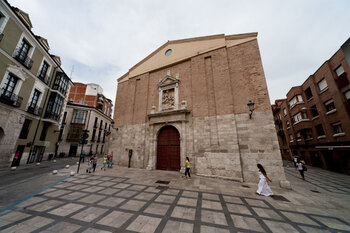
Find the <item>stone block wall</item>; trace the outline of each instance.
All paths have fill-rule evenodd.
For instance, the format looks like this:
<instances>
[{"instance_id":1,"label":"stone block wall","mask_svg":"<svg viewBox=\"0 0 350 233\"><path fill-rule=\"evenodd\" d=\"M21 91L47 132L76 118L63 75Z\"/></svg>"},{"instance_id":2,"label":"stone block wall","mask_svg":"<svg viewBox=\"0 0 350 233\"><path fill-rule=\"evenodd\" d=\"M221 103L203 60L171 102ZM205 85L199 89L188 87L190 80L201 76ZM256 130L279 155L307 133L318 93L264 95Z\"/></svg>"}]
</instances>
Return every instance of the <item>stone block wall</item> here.
<instances>
[{"instance_id":1,"label":"stone block wall","mask_svg":"<svg viewBox=\"0 0 350 233\"><path fill-rule=\"evenodd\" d=\"M24 120L24 116L18 112L7 108L0 105L0 127L3 131L2 139L1 137L0 142L0 167L6 167L10 165L12 161L13 156L15 152L15 146L23 124Z\"/></svg>"},{"instance_id":2,"label":"stone block wall","mask_svg":"<svg viewBox=\"0 0 350 233\"><path fill-rule=\"evenodd\" d=\"M256 165L259 163L263 165L268 175L274 183L278 184L278 182L285 179L279 147L272 116L271 110L267 111L261 112L254 112L251 120L248 114L240 114L236 115L236 119L240 152L241 153L244 181L249 182L257 182L258 178L257 174L258 170Z\"/></svg>"}]
</instances>

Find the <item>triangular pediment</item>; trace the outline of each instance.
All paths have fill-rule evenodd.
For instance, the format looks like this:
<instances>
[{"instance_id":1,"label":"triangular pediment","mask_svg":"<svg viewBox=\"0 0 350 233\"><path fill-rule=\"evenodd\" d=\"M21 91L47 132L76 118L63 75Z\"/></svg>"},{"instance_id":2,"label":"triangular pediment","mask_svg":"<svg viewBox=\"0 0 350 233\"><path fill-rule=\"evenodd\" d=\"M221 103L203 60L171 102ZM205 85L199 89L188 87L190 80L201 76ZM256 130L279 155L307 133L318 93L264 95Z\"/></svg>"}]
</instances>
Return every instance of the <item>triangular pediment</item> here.
<instances>
[{"instance_id":1,"label":"triangular pediment","mask_svg":"<svg viewBox=\"0 0 350 233\"><path fill-rule=\"evenodd\" d=\"M7 70L10 74L11 73L22 80L23 81L25 81L27 77L27 76L23 69L20 67L16 65L9 65L7 66Z\"/></svg>"},{"instance_id":2,"label":"triangular pediment","mask_svg":"<svg viewBox=\"0 0 350 233\"><path fill-rule=\"evenodd\" d=\"M39 36L36 36L36 37L44 47L48 52L50 48L50 47L47 39Z\"/></svg>"},{"instance_id":3,"label":"triangular pediment","mask_svg":"<svg viewBox=\"0 0 350 233\"><path fill-rule=\"evenodd\" d=\"M18 8L13 8L17 14L23 21L28 28L31 29L33 28L31 27L33 27L28 13L25 12Z\"/></svg>"},{"instance_id":4,"label":"triangular pediment","mask_svg":"<svg viewBox=\"0 0 350 233\"><path fill-rule=\"evenodd\" d=\"M210 51L221 48L235 46L246 42L252 40L256 39L258 33L247 33L245 34L232 35L226 36L223 34L193 38L179 40L169 41L163 45L141 61L134 66L129 70L129 78L135 77L142 74L173 64L180 62Z\"/></svg>"},{"instance_id":5,"label":"triangular pediment","mask_svg":"<svg viewBox=\"0 0 350 233\"><path fill-rule=\"evenodd\" d=\"M158 86L161 87L162 87L175 84L179 82L179 79L176 78L169 75L167 75L159 81Z\"/></svg>"}]
</instances>

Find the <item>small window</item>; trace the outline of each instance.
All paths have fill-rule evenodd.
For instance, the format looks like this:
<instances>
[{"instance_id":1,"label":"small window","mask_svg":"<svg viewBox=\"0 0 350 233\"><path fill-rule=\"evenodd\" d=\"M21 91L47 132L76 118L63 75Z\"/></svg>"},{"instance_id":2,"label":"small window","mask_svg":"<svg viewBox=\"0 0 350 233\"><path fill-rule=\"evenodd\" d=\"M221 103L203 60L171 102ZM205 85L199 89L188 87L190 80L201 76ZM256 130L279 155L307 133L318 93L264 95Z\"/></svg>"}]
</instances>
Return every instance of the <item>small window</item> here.
<instances>
[{"instance_id":1,"label":"small window","mask_svg":"<svg viewBox=\"0 0 350 233\"><path fill-rule=\"evenodd\" d=\"M32 121L27 119L25 119L24 123L21 130L19 137L21 139L26 139L28 135L30 127L30 125Z\"/></svg>"},{"instance_id":2,"label":"small window","mask_svg":"<svg viewBox=\"0 0 350 233\"><path fill-rule=\"evenodd\" d=\"M301 95L295 95L289 102L290 108L292 108L296 105L301 103L305 103L303 101L303 99Z\"/></svg>"},{"instance_id":3,"label":"small window","mask_svg":"<svg viewBox=\"0 0 350 233\"><path fill-rule=\"evenodd\" d=\"M312 140L313 138L312 129L308 128L309 129L306 129L304 134L306 134L304 136L306 140Z\"/></svg>"},{"instance_id":4,"label":"small window","mask_svg":"<svg viewBox=\"0 0 350 233\"><path fill-rule=\"evenodd\" d=\"M296 123L304 119L308 119L307 116L306 112L299 112L293 116L294 123Z\"/></svg>"},{"instance_id":5,"label":"small window","mask_svg":"<svg viewBox=\"0 0 350 233\"><path fill-rule=\"evenodd\" d=\"M350 98L350 90L349 90L344 93L345 97L349 102Z\"/></svg>"},{"instance_id":6,"label":"small window","mask_svg":"<svg viewBox=\"0 0 350 233\"><path fill-rule=\"evenodd\" d=\"M339 122L331 124L332 127L335 135L336 134L344 133L343 129L342 128L341 122Z\"/></svg>"},{"instance_id":7,"label":"small window","mask_svg":"<svg viewBox=\"0 0 350 233\"><path fill-rule=\"evenodd\" d=\"M291 134L289 134L290 142L293 142L293 135Z\"/></svg>"},{"instance_id":8,"label":"small window","mask_svg":"<svg viewBox=\"0 0 350 233\"><path fill-rule=\"evenodd\" d=\"M172 50L170 49L169 49L165 52L165 56L170 56L172 54Z\"/></svg>"},{"instance_id":9,"label":"small window","mask_svg":"<svg viewBox=\"0 0 350 233\"><path fill-rule=\"evenodd\" d=\"M35 88L33 94L29 107L27 108L31 109L35 109L37 105L41 92L36 89Z\"/></svg>"},{"instance_id":10,"label":"small window","mask_svg":"<svg viewBox=\"0 0 350 233\"><path fill-rule=\"evenodd\" d=\"M311 106L311 110L312 116L313 118L319 116L319 113L316 107L316 105L312 105L314 106Z\"/></svg>"},{"instance_id":11,"label":"small window","mask_svg":"<svg viewBox=\"0 0 350 233\"><path fill-rule=\"evenodd\" d=\"M308 100L312 99L313 96L311 90L309 86L304 92L307 99Z\"/></svg>"},{"instance_id":12,"label":"small window","mask_svg":"<svg viewBox=\"0 0 350 233\"><path fill-rule=\"evenodd\" d=\"M319 83L318 81L318 85L320 92L322 92L328 89L328 86L326 81L324 77Z\"/></svg>"},{"instance_id":13,"label":"small window","mask_svg":"<svg viewBox=\"0 0 350 233\"><path fill-rule=\"evenodd\" d=\"M322 136L326 135L325 134L322 124L317 125L315 126L317 133L319 137Z\"/></svg>"},{"instance_id":14,"label":"small window","mask_svg":"<svg viewBox=\"0 0 350 233\"><path fill-rule=\"evenodd\" d=\"M338 77L340 76L345 72L343 67L342 66L341 64L340 66L339 66L335 69L335 73L336 73Z\"/></svg>"},{"instance_id":15,"label":"small window","mask_svg":"<svg viewBox=\"0 0 350 233\"><path fill-rule=\"evenodd\" d=\"M285 107L283 110L284 116L288 115L287 114L287 111Z\"/></svg>"},{"instance_id":16,"label":"small window","mask_svg":"<svg viewBox=\"0 0 350 233\"><path fill-rule=\"evenodd\" d=\"M46 79L47 72L49 67L48 63L45 61L44 61L42 66L41 68L38 76L41 80L46 81L45 79Z\"/></svg>"},{"instance_id":17,"label":"small window","mask_svg":"<svg viewBox=\"0 0 350 233\"><path fill-rule=\"evenodd\" d=\"M5 82L1 89L1 96L2 96L10 98L12 97L14 90L18 80L13 74L9 73Z\"/></svg>"},{"instance_id":18,"label":"small window","mask_svg":"<svg viewBox=\"0 0 350 233\"><path fill-rule=\"evenodd\" d=\"M297 132L297 141L300 141L301 139L301 133L299 132Z\"/></svg>"},{"instance_id":19,"label":"small window","mask_svg":"<svg viewBox=\"0 0 350 233\"><path fill-rule=\"evenodd\" d=\"M329 100L326 102L324 104L327 112L329 112L336 109L334 103L333 99L332 99L330 100Z\"/></svg>"}]
</instances>

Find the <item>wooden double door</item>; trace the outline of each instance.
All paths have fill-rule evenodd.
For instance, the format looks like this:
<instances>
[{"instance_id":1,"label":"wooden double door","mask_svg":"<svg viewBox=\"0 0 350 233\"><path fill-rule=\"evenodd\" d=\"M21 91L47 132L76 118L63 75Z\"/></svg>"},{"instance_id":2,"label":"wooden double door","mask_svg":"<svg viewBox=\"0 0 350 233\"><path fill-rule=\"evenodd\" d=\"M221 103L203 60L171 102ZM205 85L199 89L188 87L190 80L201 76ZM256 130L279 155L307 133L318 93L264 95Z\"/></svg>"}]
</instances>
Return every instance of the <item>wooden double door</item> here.
<instances>
[{"instance_id":1,"label":"wooden double door","mask_svg":"<svg viewBox=\"0 0 350 233\"><path fill-rule=\"evenodd\" d=\"M171 126L166 126L161 129L158 135L157 146L157 169L162 170L166 170L179 171L180 169L180 135L176 128Z\"/></svg>"}]
</instances>

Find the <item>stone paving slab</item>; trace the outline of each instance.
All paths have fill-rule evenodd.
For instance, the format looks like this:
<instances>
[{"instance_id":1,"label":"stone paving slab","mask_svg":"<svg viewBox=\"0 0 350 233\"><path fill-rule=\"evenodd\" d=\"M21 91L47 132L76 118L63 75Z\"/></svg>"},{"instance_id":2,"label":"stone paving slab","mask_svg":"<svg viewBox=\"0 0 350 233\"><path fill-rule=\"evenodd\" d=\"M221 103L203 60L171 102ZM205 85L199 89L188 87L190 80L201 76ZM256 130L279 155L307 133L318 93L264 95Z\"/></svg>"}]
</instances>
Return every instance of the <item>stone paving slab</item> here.
<instances>
[{"instance_id":1,"label":"stone paving slab","mask_svg":"<svg viewBox=\"0 0 350 233\"><path fill-rule=\"evenodd\" d=\"M99 171L93 174L80 174L70 178L5 212L0 214L0 232L120 232L194 232L198 233L213 232L350 232L349 216L341 215L350 209L338 206L339 212L334 210L337 203L341 203L348 198L347 192L334 194L331 205L324 202L318 195L309 206L304 204L306 197L292 190L283 190L272 186L274 193L285 196L289 201L277 201L270 197L262 197L254 194L254 188L252 184L248 184L252 189L243 187L238 183L228 181L216 180L216 184L219 190L214 193L214 182L210 179L193 176L191 181L174 177L178 174L159 171L149 171L116 167L105 171ZM167 190L157 189L160 175L162 179L171 181ZM297 177L291 176L297 180L296 187L301 188L310 187L301 185ZM329 191L324 190L319 195ZM312 205L320 204L318 208ZM292 167L289 172L294 172ZM197 188L200 183L202 188ZM328 210L329 205L333 208ZM337 201L340 197L344 199Z\"/></svg>"}]
</instances>

